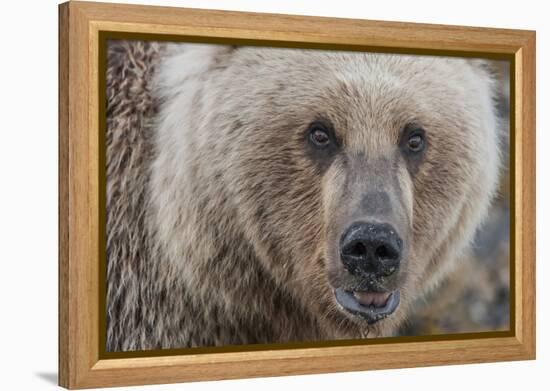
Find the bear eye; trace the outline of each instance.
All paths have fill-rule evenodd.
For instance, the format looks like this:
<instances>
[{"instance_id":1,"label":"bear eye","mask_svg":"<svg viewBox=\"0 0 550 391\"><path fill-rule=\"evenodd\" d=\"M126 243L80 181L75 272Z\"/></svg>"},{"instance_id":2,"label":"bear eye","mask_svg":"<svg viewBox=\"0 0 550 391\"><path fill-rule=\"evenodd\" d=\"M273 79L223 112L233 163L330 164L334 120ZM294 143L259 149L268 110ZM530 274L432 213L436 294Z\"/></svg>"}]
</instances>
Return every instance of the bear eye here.
<instances>
[{"instance_id":1,"label":"bear eye","mask_svg":"<svg viewBox=\"0 0 550 391\"><path fill-rule=\"evenodd\" d=\"M413 123L408 123L403 129L401 137L400 145L404 153L411 155L412 154L418 154L424 150L426 146L425 133L423 128L417 124Z\"/></svg>"},{"instance_id":2,"label":"bear eye","mask_svg":"<svg viewBox=\"0 0 550 391\"><path fill-rule=\"evenodd\" d=\"M415 175L417 173L424 158L426 150L428 147L428 140L426 136L426 131L417 123L408 123L402 130L399 141L399 148L407 163L408 169L411 175Z\"/></svg>"},{"instance_id":3,"label":"bear eye","mask_svg":"<svg viewBox=\"0 0 550 391\"><path fill-rule=\"evenodd\" d=\"M330 137L326 128L321 124L313 124L310 129L309 136L310 140L315 146L322 147L327 146L330 142Z\"/></svg>"},{"instance_id":4,"label":"bear eye","mask_svg":"<svg viewBox=\"0 0 550 391\"><path fill-rule=\"evenodd\" d=\"M413 152L419 152L423 150L424 146L424 139L423 132L415 132L410 135L408 139L408 149Z\"/></svg>"}]
</instances>

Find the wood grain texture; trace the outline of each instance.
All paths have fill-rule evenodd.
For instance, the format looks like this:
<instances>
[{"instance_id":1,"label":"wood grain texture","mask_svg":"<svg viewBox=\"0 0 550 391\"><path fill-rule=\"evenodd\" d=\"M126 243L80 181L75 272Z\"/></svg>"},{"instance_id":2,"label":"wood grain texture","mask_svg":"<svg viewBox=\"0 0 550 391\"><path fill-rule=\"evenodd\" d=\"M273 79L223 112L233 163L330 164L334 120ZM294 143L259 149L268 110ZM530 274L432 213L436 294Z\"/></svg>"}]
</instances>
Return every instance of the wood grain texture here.
<instances>
[{"instance_id":1,"label":"wood grain texture","mask_svg":"<svg viewBox=\"0 0 550 391\"><path fill-rule=\"evenodd\" d=\"M516 64L521 64L516 71L516 78L519 82L516 88L516 102L520 102L516 108L516 151L521 150L516 159L516 174L516 192L521 194L521 198L516 201L516 244L519 249L516 253L516 267L523 269L516 276L516 295L521 301L516 309L522 312L516 312L517 319L516 334L531 357L535 359L536 336L535 305L536 280L535 276L536 264L536 234L535 230L536 224L536 134L535 130L536 106L536 64L535 60L536 44L535 34L531 32L525 44L516 54Z\"/></svg>"},{"instance_id":2,"label":"wood grain texture","mask_svg":"<svg viewBox=\"0 0 550 391\"><path fill-rule=\"evenodd\" d=\"M125 31L167 34L259 39L299 42L341 43L382 47L449 50L504 53L515 53L525 40L523 32L516 30L453 26L430 24L419 24L320 17L309 17L273 14L190 9L167 7L79 2L72 3L94 20L109 22L104 26L113 31Z\"/></svg>"},{"instance_id":3,"label":"wood grain texture","mask_svg":"<svg viewBox=\"0 0 550 391\"><path fill-rule=\"evenodd\" d=\"M299 374L528 359L535 358L535 32L528 31L294 16L78 2L68 2L59 7L59 228L59 383L66 388L81 388ZM98 259L100 254L99 239L99 188L100 153L99 130L98 51L100 31L164 34L172 36L216 37L323 44L353 45L381 50L442 53L451 52L467 55L505 55L514 59L515 196L515 335L509 337L418 342L400 342L351 346L270 350L251 352L213 353L141 358L99 359Z\"/></svg>"},{"instance_id":4,"label":"wood grain texture","mask_svg":"<svg viewBox=\"0 0 550 391\"><path fill-rule=\"evenodd\" d=\"M59 196L58 200L59 216L59 240L59 301L58 305L59 319L59 380L59 384L69 384L68 376L70 372L69 363L69 330L68 326L69 318L68 303L66 299L69 295L69 284L68 267L69 253L68 249L69 243L68 239L69 235L69 185L68 181L69 175L68 162L69 140L69 93L68 89L69 83L68 72L69 68L68 29L68 6L59 7L59 106L58 110L59 118L59 174L58 178Z\"/></svg>"}]
</instances>

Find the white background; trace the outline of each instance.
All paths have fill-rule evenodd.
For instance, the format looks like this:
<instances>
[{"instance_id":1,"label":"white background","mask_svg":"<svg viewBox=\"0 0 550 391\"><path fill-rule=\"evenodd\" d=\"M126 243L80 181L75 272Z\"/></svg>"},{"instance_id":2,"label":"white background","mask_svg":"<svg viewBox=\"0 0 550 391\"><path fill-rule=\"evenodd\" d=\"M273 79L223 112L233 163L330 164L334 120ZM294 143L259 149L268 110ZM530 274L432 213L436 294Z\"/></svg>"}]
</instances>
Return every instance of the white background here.
<instances>
[{"instance_id":1,"label":"white background","mask_svg":"<svg viewBox=\"0 0 550 391\"><path fill-rule=\"evenodd\" d=\"M57 372L57 42L57 0L5 1L1 3L0 108L0 229L0 304L0 358L2 365L0 388L7 390L30 390L55 388ZM544 1L482 1L478 0L430 1L414 0L359 1L221 0L139 1L135 3L327 16L526 29L537 30L537 131L538 201L537 226L537 301L538 359L534 361L412 369L216 382L150 387L157 389L212 390L221 387L230 390L283 389L287 388L338 389L476 390L483 388L502 390L542 389L541 382L548 384L550 365L548 288L550 284L547 259L550 253L548 237L550 222L548 202L550 187L547 176L550 165L548 122L549 21Z\"/></svg>"}]
</instances>

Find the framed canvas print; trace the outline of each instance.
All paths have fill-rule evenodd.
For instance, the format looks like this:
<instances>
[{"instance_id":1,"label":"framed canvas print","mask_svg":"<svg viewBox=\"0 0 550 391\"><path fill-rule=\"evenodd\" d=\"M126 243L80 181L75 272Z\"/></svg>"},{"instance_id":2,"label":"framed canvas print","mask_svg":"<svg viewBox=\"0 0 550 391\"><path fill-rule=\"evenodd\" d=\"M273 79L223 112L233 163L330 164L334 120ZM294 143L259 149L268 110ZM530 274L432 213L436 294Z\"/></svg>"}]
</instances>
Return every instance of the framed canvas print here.
<instances>
[{"instance_id":1,"label":"framed canvas print","mask_svg":"<svg viewBox=\"0 0 550 391\"><path fill-rule=\"evenodd\" d=\"M59 6L60 89L59 382L68 389L528 359L535 358L535 32L528 31L94 3L70 1Z\"/></svg>"}]
</instances>

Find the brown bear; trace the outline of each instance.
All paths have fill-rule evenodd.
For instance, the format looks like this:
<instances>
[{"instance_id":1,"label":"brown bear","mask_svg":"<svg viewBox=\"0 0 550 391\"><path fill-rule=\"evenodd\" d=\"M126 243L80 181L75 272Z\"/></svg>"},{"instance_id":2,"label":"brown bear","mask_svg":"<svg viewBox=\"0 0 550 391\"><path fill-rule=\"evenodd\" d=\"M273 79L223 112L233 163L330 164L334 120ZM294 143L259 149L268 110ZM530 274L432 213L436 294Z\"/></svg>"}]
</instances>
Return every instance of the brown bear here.
<instances>
[{"instance_id":1,"label":"brown bear","mask_svg":"<svg viewBox=\"0 0 550 391\"><path fill-rule=\"evenodd\" d=\"M185 44L165 44L135 41L110 41L108 49L107 92L107 351L116 351L347 339L392 335L409 313L412 302L436 286L465 252L493 197L498 179L499 153L492 77L481 61L458 58L297 49Z\"/></svg>"}]
</instances>

